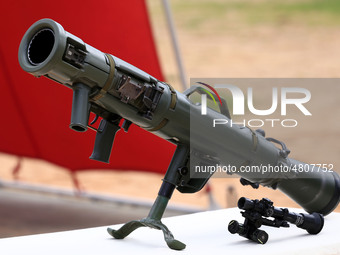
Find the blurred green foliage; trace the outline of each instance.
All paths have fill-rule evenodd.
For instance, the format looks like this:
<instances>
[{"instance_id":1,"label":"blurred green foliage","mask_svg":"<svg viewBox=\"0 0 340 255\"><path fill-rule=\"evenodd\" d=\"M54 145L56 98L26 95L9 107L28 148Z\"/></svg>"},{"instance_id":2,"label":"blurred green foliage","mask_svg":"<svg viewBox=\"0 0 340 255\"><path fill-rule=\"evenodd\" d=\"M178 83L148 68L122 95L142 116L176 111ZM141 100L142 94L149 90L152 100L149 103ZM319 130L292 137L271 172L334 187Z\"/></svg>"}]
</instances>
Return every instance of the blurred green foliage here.
<instances>
[{"instance_id":1,"label":"blurred green foliage","mask_svg":"<svg viewBox=\"0 0 340 255\"><path fill-rule=\"evenodd\" d=\"M313 26L335 26L340 24L340 0L288 0L284 1L272 0L206 0L171 0L172 7L176 16L176 20L180 20L184 27L191 30L200 29L210 22L214 22L214 27L218 28L229 27L236 24L255 25L259 25L263 24L276 26L293 24Z\"/></svg>"}]
</instances>

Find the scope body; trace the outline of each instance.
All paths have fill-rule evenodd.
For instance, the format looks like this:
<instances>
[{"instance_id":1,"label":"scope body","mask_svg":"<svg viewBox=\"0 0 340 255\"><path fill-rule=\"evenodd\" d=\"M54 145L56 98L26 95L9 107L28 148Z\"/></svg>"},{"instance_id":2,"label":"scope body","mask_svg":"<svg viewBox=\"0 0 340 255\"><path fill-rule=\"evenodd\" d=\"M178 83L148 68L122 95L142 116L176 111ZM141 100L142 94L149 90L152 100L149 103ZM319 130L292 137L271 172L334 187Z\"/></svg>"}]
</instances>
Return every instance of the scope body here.
<instances>
[{"instance_id":1,"label":"scope body","mask_svg":"<svg viewBox=\"0 0 340 255\"><path fill-rule=\"evenodd\" d=\"M308 233L313 234L318 234L322 230L324 223L324 219L322 214L316 213L308 214L291 212L286 208L282 208L274 207L272 201L266 198L251 200L242 196L238 201L238 208L246 211L242 212L243 216L250 216L250 218L254 215L259 215L261 220L261 224L269 226L278 227L289 227L281 221L286 221L295 225L300 228L305 229ZM277 220L275 221L271 221L263 218L261 219L262 215L264 217L271 217Z\"/></svg>"},{"instance_id":2,"label":"scope body","mask_svg":"<svg viewBox=\"0 0 340 255\"><path fill-rule=\"evenodd\" d=\"M323 215L315 212L311 214L297 213L291 212L286 208L282 208L274 207L272 201L266 198L251 200L242 196L238 202L239 209L244 210L240 212L245 219L243 225L235 220L230 221L228 228L229 232L233 234L238 234L241 236L260 244L264 244L268 241L269 235L264 231L259 229L262 225L279 228L282 227L289 228L289 223L293 224L302 229L304 229L310 234L316 235L316 234L320 233L324 225L324 219Z\"/></svg>"},{"instance_id":3,"label":"scope body","mask_svg":"<svg viewBox=\"0 0 340 255\"><path fill-rule=\"evenodd\" d=\"M79 38L65 31L61 25L51 19L42 19L33 24L24 35L19 48L19 62L23 70L37 77L44 76L74 90L72 114L70 127L74 130L80 132L87 131L89 112L93 112L107 121L107 125L100 130L103 134L114 132L110 139L114 140L114 134L120 129L119 121L122 117L127 123L126 129L132 123L152 133L177 145L182 143L190 148L190 158L185 162L190 174L182 172L180 180L176 183L176 188L183 193L191 193L196 192L204 186L213 173L209 172L196 174L193 170L193 164L206 164L232 165L238 168L245 165L257 166L264 165L270 165L274 166L283 165L291 167L306 164L282 155L281 150L261 134L246 127L222 125L212 126L213 119L226 119L225 115L208 108L206 115L201 116L201 106L193 103L189 98L190 90L181 93L175 90L168 84L157 79L134 66L112 55L104 53L85 43ZM287 173L268 173L262 174L239 172L240 176L250 181L272 188L278 188L298 203L308 212L330 213L338 204L340 193L340 181L337 173L312 172L297 172L291 171ZM96 143L94 152L90 158L107 162L109 157L110 143L105 141ZM106 156L96 156L100 154Z\"/></svg>"}]
</instances>

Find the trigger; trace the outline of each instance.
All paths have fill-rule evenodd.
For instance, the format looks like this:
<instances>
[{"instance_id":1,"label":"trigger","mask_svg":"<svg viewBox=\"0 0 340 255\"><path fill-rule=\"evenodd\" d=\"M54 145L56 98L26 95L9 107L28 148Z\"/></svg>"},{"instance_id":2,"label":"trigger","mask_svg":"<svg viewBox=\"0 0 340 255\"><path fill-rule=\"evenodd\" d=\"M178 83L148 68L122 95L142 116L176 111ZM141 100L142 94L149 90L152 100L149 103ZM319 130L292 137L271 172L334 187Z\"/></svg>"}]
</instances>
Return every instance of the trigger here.
<instances>
[{"instance_id":1,"label":"trigger","mask_svg":"<svg viewBox=\"0 0 340 255\"><path fill-rule=\"evenodd\" d=\"M96 114L94 118L90 124L91 125L92 125L98 120L99 116Z\"/></svg>"},{"instance_id":2,"label":"trigger","mask_svg":"<svg viewBox=\"0 0 340 255\"><path fill-rule=\"evenodd\" d=\"M122 126L121 126L125 132L128 132L128 130L130 127L132 123L131 121L124 119Z\"/></svg>"}]
</instances>

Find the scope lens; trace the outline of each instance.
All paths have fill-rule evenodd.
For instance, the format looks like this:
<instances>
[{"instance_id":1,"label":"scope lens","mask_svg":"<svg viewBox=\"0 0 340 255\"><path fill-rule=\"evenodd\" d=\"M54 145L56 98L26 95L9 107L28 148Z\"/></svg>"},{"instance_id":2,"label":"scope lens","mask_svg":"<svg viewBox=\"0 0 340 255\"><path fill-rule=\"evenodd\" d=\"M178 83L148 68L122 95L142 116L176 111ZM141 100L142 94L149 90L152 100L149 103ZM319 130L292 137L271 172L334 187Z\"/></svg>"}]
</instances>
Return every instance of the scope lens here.
<instances>
[{"instance_id":1,"label":"scope lens","mask_svg":"<svg viewBox=\"0 0 340 255\"><path fill-rule=\"evenodd\" d=\"M245 197L241 197L238 201L238 206L240 209L244 209L243 208L246 202L246 198Z\"/></svg>"},{"instance_id":2,"label":"scope lens","mask_svg":"<svg viewBox=\"0 0 340 255\"><path fill-rule=\"evenodd\" d=\"M27 54L29 62L33 65L37 65L41 63L47 59L51 52L53 48L55 41L54 32L50 29L48 27L37 32L32 38L29 44Z\"/></svg>"}]
</instances>

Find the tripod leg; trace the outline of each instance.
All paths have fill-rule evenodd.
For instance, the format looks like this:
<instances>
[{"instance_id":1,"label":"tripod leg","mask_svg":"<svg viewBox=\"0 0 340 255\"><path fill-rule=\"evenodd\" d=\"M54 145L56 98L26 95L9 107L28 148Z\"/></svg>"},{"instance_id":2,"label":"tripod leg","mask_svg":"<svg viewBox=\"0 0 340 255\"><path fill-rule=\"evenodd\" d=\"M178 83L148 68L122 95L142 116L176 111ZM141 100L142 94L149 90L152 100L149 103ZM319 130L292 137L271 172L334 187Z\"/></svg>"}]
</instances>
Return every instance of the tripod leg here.
<instances>
[{"instance_id":1,"label":"tripod leg","mask_svg":"<svg viewBox=\"0 0 340 255\"><path fill-rule=\"evenodd\" d=\"M189 155L189 151L187 147L183 145L179 144L177 148L167 171L164 178L157 197L147 217L141 220L130 221L117 230L114 230L110 228L107 229L110 235L117 239L122 239L129 235L133 231L140 227L148 227L160 230L162 230L165 240L169 248L176 250L183 250L186 246L185 244L173 238L174 237L167 227L160 221L164 213L168 203L176 186L179 176L178 168L184 166L187 160Z\"/></svg>"},{"instance_id":2,"label":"tripod leg","mask_svg":"<svg viewBox=\"0 0 340 255\"><path fill-rule=\"evenodd\" d=\"M134 220L136 221L131 221L125 224L118 230L114 230L110 228L107 228L108 233L113 237L116 239L123 239L127 236L132 232L138 228L145 226L140 221Z\"/></svg>"}]
</instances>

